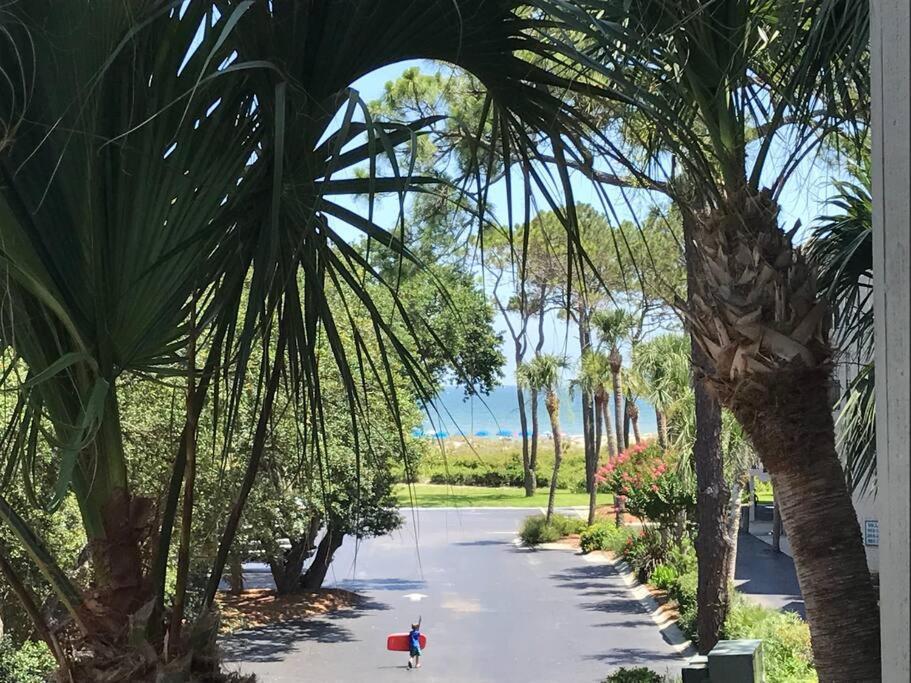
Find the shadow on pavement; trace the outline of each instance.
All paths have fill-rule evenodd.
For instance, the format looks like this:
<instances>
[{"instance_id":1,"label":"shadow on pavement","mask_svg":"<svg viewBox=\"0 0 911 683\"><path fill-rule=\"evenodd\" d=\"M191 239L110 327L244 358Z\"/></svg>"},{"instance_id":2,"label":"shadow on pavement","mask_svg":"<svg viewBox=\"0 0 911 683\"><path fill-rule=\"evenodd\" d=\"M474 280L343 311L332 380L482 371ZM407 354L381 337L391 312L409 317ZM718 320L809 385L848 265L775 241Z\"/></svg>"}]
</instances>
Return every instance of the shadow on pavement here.
<instances>
[{"instance_id":1,"label":"shadow on pavement","mask_svg":"<svg viewBox=\"0 0 911 683\"><path fill-rule=\"evenodd\" d=\"M468 541L452 543L449 545L467 547L503 546L507 545L515 547L511 540L487 540Z\"/></svg>"},{"instance_id":2,"label":"shadow on pavement","mask_svg":"<svg viewBox=\"0 0 911 683\"><path fill-rule=\"evenodd\" d=\"M257 663L280 662L286 659L288 653L295 649L295 643L310 641L320 643L329 643L352 642L356 640L350 630L333 622L357 619L364 616L369 612L391 609L387 604L360 596L353 608L330 613L309 619L292 620L237 632L221 640L219 644L225 660L229 662Z\"/></svg>"},{"instance_id":3,"label":"shadow on pavement","mask_svg":"<svg viewBox=\"0 0 911 683\"><path fill-rule=\"evenodd\" d=\"M660 668L654 664L661 661L672 662L677 665L682 661L677 653L658 652L639 648L614 648L609 651L601 654L587 655L586 659L601 661L613 665L648 665L655 669Z\"/></svg>"},{"instance_id":4,"label":"shadow on pavement","mask_svg":"<svg viewBox=\"0 0 911 683\"><path fill-rule=\"evenodd\" d=\"M279 662L284 660L286 655L295 648L297 642L306 640L325 643L349 642L353 640L351 633L348 629L335 625L325 619L321 618L312 620L287 622L258 628L238 633L221 643L221 650L226 660L247 663Z\"/></svg>"}]
</instances>

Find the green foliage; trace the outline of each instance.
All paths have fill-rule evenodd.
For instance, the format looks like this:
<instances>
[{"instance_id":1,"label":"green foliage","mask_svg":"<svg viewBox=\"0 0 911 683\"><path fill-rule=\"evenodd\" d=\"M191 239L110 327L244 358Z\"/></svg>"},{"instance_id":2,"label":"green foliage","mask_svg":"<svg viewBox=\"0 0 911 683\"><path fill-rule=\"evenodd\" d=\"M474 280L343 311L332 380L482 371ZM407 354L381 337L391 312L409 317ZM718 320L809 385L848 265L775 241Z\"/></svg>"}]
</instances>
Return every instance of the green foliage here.
<instances>
[{"instance_id":1,"label":"green foliage","mask_svg":"<svg viewBox=\"0 0 911 683\"><path fill-rule=\"evenodd\" d=\"M27 640L17 647L8 636L2 636L0 640L0 680L4 683L45 683L49 678L56 664L54 659L45 643Z\"/></svg>"},{"instance_id":2,"label":"green foliage","mask_svg":"<svg viewBox=\"0 0 911 683\"><path fill-rule=\"evenodd\" d=\"M666 679L657 673L645 667L628 668L622 667L605 678L603 683L663 683Z\"/></svg>"},{"instance_id":3,"label":"green foliage","mask_svg":"<svg viewBox=\"0 0 911 683\"><path fill-rule=\"evenodd\" d=\"M519 532L519 536L525 545L532 546L557 541L569 535L579 533L585 528L585 523L580 518L554 514L549 524L546 522L544 514L528 517L524 520Z\"/></svg>"},{"instance_id":4,"label":"green foliage","mask_svg":"<svg viewBox=\"0 0 911 683\"><path fill-rule=\"evenodd\" d=\"M813 664L809 627L799 616L789 612L784 612L754 604L741 596L735 596L724 627L724 638L762 639L763 656L767 680L771 683L811 683L817 680Z\"/></svg>"},{"instance_id":5,"label":"green foliage","mask_svg":"<svg viewBox=\"0 0 911 683\"><path fill-rule=\"evenodd\" d=\"M648 579L650 584L662 590L669 590L676 582L679 576L675 567L670 564L665 564L661 563L654 567Z\"/></svg>"},{"instance_id":6,"label":"green foliage","mask_svg":"<svg viewBox=\"0 0 911 683\"><path fill-rule=\"evenodd\" d=\"M668 590L669 597L678 604L678 625L683 633L689 638L695 642L697 641L696 623L697 613L697 603L698 571L694 568L684 573L680 574Z\"/></svg>"},{"instance_id":7,"label":"green foliage","mask_svg":"<svg viewBox=\"0 0 911 683\"><path fill-rule=\"evenodd\" d=\"M518 487L524 485L524 478L520 447L516 442L502 446L496 442L490 443L474 441L471 450L465 445L459 445L456 449L449 446L443 451L434 445L429 445L414 473L416 482L439 484L494 487L501 486ZM584 455L578 447L570 445L564 455L558 477L557 488L578 492L585 491ZM537 468L539 473L538 486L543 489L549 485L549 478L541 475L552 470L554 456L550 449L540 447ZM404 467L397 465L395 469L398 481L406 481Z\"/></svg>"},{"instance_id":8,"label":"green foliage","mask_svg":"<svg viewBox=\"0 0 911 683\"><path fill-rule=\"evenodd\" d=\"M580 545L583 552L589 552L597 550L621 553L627 541L634 533L629 527L617 527L612 521L602 520L586 528L580 536Z\"/></svg>"},{"instance_id":9,"label":"green foliage","mask_svg":"<svg viewBox=\"0 0 911 683\"><path fill-rule=\"evenodd\" d=\"M655 567L667 561L670 549L666 535L657 530L650 527L644 527L635 535L628 537L622 551L623 558L630 566L640 582L646 582Z\"/></svg>"}]
</instances>

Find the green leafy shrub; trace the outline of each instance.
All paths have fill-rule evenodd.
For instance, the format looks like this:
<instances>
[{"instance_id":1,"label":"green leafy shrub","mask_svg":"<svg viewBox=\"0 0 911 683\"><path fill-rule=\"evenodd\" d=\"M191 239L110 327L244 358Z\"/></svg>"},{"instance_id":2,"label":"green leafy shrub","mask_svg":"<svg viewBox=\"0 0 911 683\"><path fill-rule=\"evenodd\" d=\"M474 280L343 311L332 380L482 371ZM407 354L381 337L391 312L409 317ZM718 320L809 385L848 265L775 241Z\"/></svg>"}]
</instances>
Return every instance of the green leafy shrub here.
<instances>
[{"instance_id":1,"label":"green leafy shrub","mask_svg":"<svg viewBox=\"0 0 911 683\"><path fill-rule=\"evenodd\" d=\"M645 667L629 668L623 667L614 672L604 679L603 683L662 683L665 679L655 672Z\"/></svg>"},{"instance_id":2,"label":"green leafy shrub","mask_svg":"<svg viewBox=\"0 0 911 683\"><path fill-rule=\"evenodd\" d=\"M741 596L735 596L724 627L724 637L731 639L745 638L762 640L763 656L767 680L773 683L808 683L818 680L813 665L809 628L806 623L793 613L779 611L751 603Z\"/></svg>"},{"instance_id":3,"label":"green leafy shrub","mask_svg":"<svg viewBox=\"0 0 911 683\"><path fill-rule=\"evenodd\" d=\"M670 548L668 553L667 564L675 569L678 575L686 574L691 572L695 572L697 568L697 558L694 546L689 538L684 536L678 545L674 545Z\"/></svg>"},{"instance_id":4,"label":"green leafy shrub","mask_svg":"<svg viewBox=\"0 0 911 683\"><path fill-rule=\"evenodd\" d=\"M0 680L4 683L44 683L50 676L55 667L55 660L44 642L25 641L21 646L16 646L9 637L1 637L0 642Z\"/></svg>"},{"instance_id":5,"label":"green leafy shrub","mask_svg":"<svg viewBox=\"0 0 911 683\"><path fill-rule=\"evenodd\" d=\"M665 563L668 556L669 548L665 539L659 531L645 526L640 531L638 535L628 537L622 552L623 558L630 566L640 582L646 582L656 566Z\"/></svg>"},{"instance_id":6,"label":"green leafy shrub","mask_svg":"<svg viewBox=\"0 0 911 683\"><path fill-rule=\"evenodd\" d=\"M589 552L597 550L614 552L620 554L625 546L627 540L634 532L628 527L617 527L613 522L604 520L587 527L580 535L580 545L583 552Z\"/></svg>"},{"instance_id":7,"label":"green leafy shrub","mask_svg":"<svg viewBox=\"0 0 911 683\"><path fill-rule=\"evenodd\" d=\"M569 535L579 533L584 530L585 524L583 520L554 513L549 524L546 523L544 515L535 515L525 519L519 532L520 539L528 546L535 546L543 543L554 542Z\"/></svg>"},{"instance_id":8,"label":"green leafy shrub","mask_svg":"<svg viewBox=\"0 0 911 683\"><path fill-rule=\"evenodd\" d=\"M662 590L666 591L676 584L678 573L675 567L669 564L658 564L652 571L648 579L649 583Z\"/></svg>"},{"instance_id":9,"label":"green leafy shrub","mask_svg":"<svg viewBox=\"0 0 911 683\"><path fill-rule=\"evenodd\" d=\"M678 606L678 626L685 635L695 643L697 641L696 632L698 573L694 567L692 570L678 576L676 580L668 589L669 596Z\"/></svg>"}]
</instances>

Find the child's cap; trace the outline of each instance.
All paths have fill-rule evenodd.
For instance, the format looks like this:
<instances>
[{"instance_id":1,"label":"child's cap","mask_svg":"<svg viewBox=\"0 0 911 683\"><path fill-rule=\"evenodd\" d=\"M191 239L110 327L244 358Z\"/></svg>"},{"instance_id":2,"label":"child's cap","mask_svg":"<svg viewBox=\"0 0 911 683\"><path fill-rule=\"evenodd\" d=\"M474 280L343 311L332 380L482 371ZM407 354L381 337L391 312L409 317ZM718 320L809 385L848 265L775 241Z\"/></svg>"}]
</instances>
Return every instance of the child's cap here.
<instances>
[{"instance_id":1,"label":"child's cap","mask_svg":"<svg viewBox=\"0 0 911 683\"><path fill-rule=\"evenodd\" d=\"M412 629L418 629L419 627L418 623L412 623Z\"/></svg>"}]
</instances>

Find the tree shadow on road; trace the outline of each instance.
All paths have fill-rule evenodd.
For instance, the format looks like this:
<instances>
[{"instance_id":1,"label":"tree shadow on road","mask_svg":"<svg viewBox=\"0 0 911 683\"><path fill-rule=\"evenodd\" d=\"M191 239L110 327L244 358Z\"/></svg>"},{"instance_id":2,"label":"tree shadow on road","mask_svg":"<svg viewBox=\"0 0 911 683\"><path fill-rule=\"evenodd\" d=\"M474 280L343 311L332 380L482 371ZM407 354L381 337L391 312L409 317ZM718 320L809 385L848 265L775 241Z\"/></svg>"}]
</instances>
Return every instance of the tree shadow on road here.
<instances>
[{"instance_id":1,"label":"tree shadow on road","mask_svg":"<svg viewBox=\"0 0 911 683\"><path fill-rule=\"evenodd\" d=\"M649 666L654 669L659 669L655 662L664 662L679 665L683 663L678 653L657 652L651 649L631 648L614 648L606 652L586 656L585 659L600 661L610 665L636 666L640 665Z\"/></svg>"},{"instance_id":2,"label":"tree shadow on road","mask_svg":"<svg viewBox=\"0 0 911 683\"><path fill-rule=\"evenodd\" d=\"M320 643L334 643L351 642L356 640L350 630L335 622L351 620L365 616L367 612L390 609L387 604L360 596L354 609L340 610L309 619L292 620L237 632L222 639L219 644L226 662L245 663L263 663L284 661L290 651L294 650L297 644L308 641Z\"/></svg>"}]
</instances>

